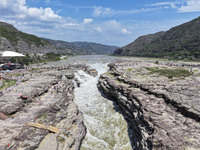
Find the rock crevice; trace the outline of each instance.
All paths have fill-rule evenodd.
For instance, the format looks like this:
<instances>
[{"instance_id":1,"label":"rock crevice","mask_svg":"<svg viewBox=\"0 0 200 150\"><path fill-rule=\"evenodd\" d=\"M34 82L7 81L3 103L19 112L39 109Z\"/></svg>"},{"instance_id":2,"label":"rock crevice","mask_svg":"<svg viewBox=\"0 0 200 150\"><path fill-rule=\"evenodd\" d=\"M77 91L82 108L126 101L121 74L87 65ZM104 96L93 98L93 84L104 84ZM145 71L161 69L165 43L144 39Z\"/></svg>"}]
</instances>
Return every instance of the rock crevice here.
<instances>
[{"instance_id":1,"label":"rock crevice","mask_svg":"<svg viewBox=\"0 0 200 150\"><path fill-rule=\"evenodd\" d=\"M191 74L191 76L183 78L179 78L175 80L169 79L163 76L158 76L154 74L149 74L149 72L144 68L153 64L142 64L145 66L139 66L136 64L128 62L128 66L123 66L123 63L117 63L110 65L111 71L102 75L99 80L98 87L101 90L108 96L113 98L120 106L125 116L125 119L130 123L130 127L133 131L133 135L129 137L133 144L133 149L140 150L149 150L153 149L164 150L174 150L193 149L198 150L200 147L200 133L198 101L200 99L198 92L199 87L198 82L199 77L195 74ZM191 85L195 86L196 89L192 88ZM156 66L160 68L164 66Z\"/></svg>"},{"instance_id":2,"label":"rock crevice","mask_svg":"<svg viewBox=\"0 0 200 150\"><path fill-rule=\"evenodd\" d=\"M20 82L11 89L3 94L0 98L0 111L9 116L4 120L0 120L1 124L0 132L1 132L0 142L1 140L0 149L5 150L5 149L10 150L24 149L29 150L37 149L40 150L46 149L53 150L57 149L58 150L68 149L69 150L76 150L80 149L81 143L85 136L86 132L86 128L83 121L83 115L73 101L74 97L74 75L70 76L78 69L76 68L82 69L77 66L74 66L69 69L66 68L61 71L60 72L60 68L41 68L34 71L24 72L23 76ZM29 123L38 123L45 126L53 126L60 131L57 133L52 133L48 130L35 127L26 126ZM22 80L27 78L29 80Z\"/></svg>"}]
</instances>

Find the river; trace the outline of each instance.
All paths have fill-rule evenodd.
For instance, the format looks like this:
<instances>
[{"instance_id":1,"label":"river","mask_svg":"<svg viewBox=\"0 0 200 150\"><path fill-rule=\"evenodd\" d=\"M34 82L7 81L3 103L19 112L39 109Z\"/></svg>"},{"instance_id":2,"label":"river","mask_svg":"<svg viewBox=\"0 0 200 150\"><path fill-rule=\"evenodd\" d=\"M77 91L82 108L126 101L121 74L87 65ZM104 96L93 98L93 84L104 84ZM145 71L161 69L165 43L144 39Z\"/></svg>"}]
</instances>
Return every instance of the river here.
<instances>
[{"instance_id":1,"label":"river","mask_svg":"<svg viewBox=\"0 0 200 150\"><path fill-rule=\"evenodd\" d=\"M108 70L107 64L117 58L106 56L81 56L77 57L70 58L73 62L84 63L90 66L98 71L98 77L93 77L87 74L80 70L76 73L76 77L80 80L81 84L80 88L75 88L75 98L74 100L77 105L84 115L84 122L87 128L87 133L80 150L132 150L131 145L128 134L128 126L122 115L116 110L116 106L114 106L113 102L104 97L100 93L97 88L97 84L100 74L104 73Z\"/></svg>"}]
</instances>

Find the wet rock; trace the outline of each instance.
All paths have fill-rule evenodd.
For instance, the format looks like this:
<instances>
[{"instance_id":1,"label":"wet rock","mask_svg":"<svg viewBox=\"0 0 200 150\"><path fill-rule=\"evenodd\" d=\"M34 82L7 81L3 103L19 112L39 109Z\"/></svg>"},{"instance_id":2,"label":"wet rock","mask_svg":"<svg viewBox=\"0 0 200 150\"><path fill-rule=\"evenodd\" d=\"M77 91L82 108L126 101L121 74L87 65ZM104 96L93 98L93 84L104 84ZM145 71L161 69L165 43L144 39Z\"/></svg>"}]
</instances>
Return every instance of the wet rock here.
<instances>
[{"instance_id":1,"label":"wet rock","mask_svg":"<svg viewBox=\"0 0 200 150\"><path fill-rule=\"evenodd\" d=\"M76 77L75 80L75 81L77 85L77 87L80 87L81 83Z\"/></svg>"},{"instance_id":2,"label":"wet rock","mask_svg":"<svg viewBox=\"0 0 200 150\"><path fill-rule=\"evenodd\" d=\"M90 75L94 77L98 75L98 72L94 69L88 69L86 72Z\"/></svg>"},{"instance_id":3,"label":"wet rock","mask_svg":"<svg viewBox=\"0 0 200 150\"><path fill-rule=\"evenodd\" d=\"M65 74L65 75L67 78L68 79L73 79L75 77L73 73L72 72L70 73Z\"/></svg>"}]
</instances>

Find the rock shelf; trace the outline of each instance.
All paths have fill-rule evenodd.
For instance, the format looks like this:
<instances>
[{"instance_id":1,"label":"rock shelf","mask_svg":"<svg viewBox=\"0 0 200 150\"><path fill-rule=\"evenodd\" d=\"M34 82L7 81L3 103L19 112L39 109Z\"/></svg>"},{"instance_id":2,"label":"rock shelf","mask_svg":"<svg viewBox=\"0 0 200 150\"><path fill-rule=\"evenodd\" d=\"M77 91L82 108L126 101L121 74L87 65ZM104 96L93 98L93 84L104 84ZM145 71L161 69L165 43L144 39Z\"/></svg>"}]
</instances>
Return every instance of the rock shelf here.
<instances>
[{"instance_id":1,"label":"rock shelf","mask_svg":"<svg viewBox=\"0 0 200 150\"><path fill-rule=\"evenodd\" d=\"M35 149L62 150L66 149L71 150L78 150L85 136L86 132L86 128L83 122L83 115L73 101L74 95L74 83L80 84L77 79L74 78L74 72L81 69L87 71L86 66L80 65L72 65L74 66L56 67L53 68L49 66L41 67L36 69L24 70L23 73L16 84L11 88L5 92L0 98L0 110L2 118L0 121L0 142L0 150L16 150L18 149L31 150ZM53 126L59 129L59 133L50 133L50 131L43 129L32 127L25 125L28 123L38 123L42 124L46 126Z\"/></svg>"},{"instance_id":2,"label":"rock shelf","mask_svg":"<svg viewBox=\"0 0 200 150\"><path fill-rule=\"evenodd\" d=\"M200 71L199 64L191 65L189 63L180 68L181 64L171 64L169 65L164 62L159 64L154 62L129 60L125 61L117 62L109 65L110 71L102 75L99 80L98 87L101 90L108 96L112 98L120 107L122 109L126 119L130 125L133 135L129 137L133 143L133 149L140 150L149 150L153 149L162 150L200 150L200 144L200 100ZM170 77L168 74L171 72Z\"/></svg>"}]
</instances>

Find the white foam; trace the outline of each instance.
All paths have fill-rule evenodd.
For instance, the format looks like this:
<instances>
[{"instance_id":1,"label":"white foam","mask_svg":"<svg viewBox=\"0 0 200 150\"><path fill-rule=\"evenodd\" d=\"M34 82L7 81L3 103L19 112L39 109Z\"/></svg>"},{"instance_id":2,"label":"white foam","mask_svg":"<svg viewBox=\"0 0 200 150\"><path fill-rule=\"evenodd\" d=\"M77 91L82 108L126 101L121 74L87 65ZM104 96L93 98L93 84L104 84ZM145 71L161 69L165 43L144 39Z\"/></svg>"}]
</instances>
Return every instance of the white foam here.
<instances>
[{"instance_id":1,"label":"white foam","mask_svg":"<svg viewBox=\"0 0 200 150\"><path fill-rule=\"evenodd\" d=\"M120 149L124 145L130 149L132 149L130 143L127 131L127 125L121 114L120 114L114 110L113 102L101 96L101 95L96 86L100 75L101 74L107 71L107 64L97 63L93 64L90 64L91 68L96 69L99 73L97 77L93 77L89 75L82 71L78 71L75 75L81 83L80 88L75 88L75 98L74 100L77 105L84 115L84 122L87 128L87 134L85 139L82 145L81 150L87 150L91 149L100 150L104 149L107 150L115 150Z\"/></svg>"}]
</instances>

